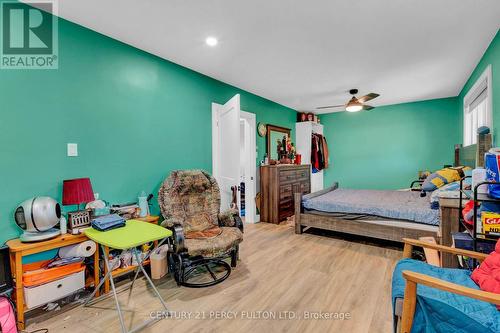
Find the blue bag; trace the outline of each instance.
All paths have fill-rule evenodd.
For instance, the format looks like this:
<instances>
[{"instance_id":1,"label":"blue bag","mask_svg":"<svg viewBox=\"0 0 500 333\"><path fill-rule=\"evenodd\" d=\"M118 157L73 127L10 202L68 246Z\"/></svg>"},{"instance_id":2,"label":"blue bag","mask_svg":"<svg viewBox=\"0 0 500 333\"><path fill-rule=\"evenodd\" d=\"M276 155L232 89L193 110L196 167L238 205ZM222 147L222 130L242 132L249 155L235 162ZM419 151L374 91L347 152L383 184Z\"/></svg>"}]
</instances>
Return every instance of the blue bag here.
<instances>
[{"instance_id":1,"label":"blue bag","mask_svg":"<svg viewBox=\"0 0 500 333\"><path fill-rule=\"evenodd\" d=\"M500 168L499 166L500 162L500 148L491 148L485 155L486 180L489 181L500 182L499 174ZM500 199L500 185L489 184L488 187L489 192L489 196L495 198Z\"/></svg>"}]
</instances>

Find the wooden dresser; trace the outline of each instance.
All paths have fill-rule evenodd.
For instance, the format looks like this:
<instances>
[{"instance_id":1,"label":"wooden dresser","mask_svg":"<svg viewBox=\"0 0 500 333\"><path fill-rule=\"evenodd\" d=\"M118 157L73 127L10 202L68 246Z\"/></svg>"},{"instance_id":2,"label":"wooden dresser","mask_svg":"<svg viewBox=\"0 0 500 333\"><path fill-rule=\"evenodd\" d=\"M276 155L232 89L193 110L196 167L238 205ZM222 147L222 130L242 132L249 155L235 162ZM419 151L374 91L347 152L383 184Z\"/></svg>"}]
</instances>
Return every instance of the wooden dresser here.
<instances>
[{"instance_id":1,"label":"wooden dresser","mask_svg":"<svg viewBox=\"0 0 500 333\"><path fill-rule=\"evenodd\" d=\"M310 165L269 165L260 167L260 186L261 198L260 217L261 221L273 223L277 224L294 214L294 194L299 192L305 194L310 193Z\"/></svg>"}]
</instances>

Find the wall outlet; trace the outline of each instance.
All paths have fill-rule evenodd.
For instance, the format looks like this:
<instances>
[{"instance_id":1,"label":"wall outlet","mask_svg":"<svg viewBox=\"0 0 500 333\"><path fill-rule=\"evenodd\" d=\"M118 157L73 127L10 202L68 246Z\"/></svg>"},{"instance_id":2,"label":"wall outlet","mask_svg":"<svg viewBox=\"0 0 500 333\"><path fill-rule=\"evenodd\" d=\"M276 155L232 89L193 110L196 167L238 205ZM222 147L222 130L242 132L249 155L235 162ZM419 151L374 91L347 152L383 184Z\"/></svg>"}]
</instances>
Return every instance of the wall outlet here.
<instances>
[{"instance_id":1,"label":"wall outlet","mask_svg":"<svg viewBox=\"0 0 500 333\"><path fill-rule=\"evenodd\" d=\"M78 144L74 143L68 143L67 146L67 156L70 157L74 157L78 156Z\"/></svg>"}]
</instances>

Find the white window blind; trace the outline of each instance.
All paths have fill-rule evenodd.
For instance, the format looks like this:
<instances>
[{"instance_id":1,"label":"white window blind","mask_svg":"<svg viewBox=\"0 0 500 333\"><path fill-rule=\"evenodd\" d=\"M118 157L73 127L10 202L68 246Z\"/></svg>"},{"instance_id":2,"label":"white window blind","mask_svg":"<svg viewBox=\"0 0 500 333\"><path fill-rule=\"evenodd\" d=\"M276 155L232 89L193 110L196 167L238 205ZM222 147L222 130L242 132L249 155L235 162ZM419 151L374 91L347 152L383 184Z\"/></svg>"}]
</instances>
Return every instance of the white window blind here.
<instances>
[{"instance_id":1,"label":"white window blind","mask_svg":"<svg viewBox=\"0 0 500 333\"><path fill-rule=\"evenodd\" d=\"M490 84L491 80L488 75L488 68L470 90L464 99L464 146L468 146L477 143L477 129L482 126L492 127L491 120L490 99L488 85Z\"/></svg>"}]
</instances>

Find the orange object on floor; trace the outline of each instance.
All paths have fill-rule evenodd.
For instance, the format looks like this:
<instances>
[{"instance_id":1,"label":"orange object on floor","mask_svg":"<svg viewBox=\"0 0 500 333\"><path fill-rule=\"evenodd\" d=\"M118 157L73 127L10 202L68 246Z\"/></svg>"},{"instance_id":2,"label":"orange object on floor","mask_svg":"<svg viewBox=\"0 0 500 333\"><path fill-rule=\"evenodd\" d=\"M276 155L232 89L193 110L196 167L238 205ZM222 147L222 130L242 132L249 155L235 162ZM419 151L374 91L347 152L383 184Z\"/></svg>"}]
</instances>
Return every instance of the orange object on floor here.
<instances>
[{"instance_id":1,"label":"orange object on floor","mask_svg":"<svg viewBox=\"0 0 500 333\"><path fill-rule=\"evenodd\" d=\"M33 270L23 272L23 285L26 287L30 287L39 285L54 281L66 276L74 273L79 272L85 269L85 265L81 262L74 263L62 266L50 268L43 268L48 262L43 260L42 262L25 265L23 267L27 266Z\"/></svg>"}]
</instances>

